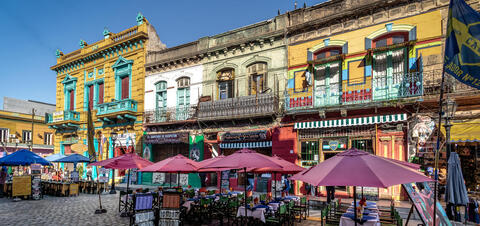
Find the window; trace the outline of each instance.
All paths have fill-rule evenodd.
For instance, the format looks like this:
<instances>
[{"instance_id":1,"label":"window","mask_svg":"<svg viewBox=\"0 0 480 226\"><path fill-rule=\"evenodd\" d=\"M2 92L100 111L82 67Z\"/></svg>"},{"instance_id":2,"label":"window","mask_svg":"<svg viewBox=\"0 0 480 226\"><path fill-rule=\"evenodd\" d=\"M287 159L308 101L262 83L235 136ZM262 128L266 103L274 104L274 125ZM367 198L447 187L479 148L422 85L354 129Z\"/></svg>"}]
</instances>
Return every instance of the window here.
<instances>
[{"instance_id":1,"label":"window","mask_svg":"<svg viewBox=\"0 0 480 226\"><path fill-rule=\"evenodd\" d=\"M317 141L306 141L301 143L301 160L304 161L318 161L319 159L319 142Z\"/></svg>"},{"instance_id":2,"label":"window","mask_svg":"<svg viewBox=\"0 0 480 226\"><path fill-rule=\"evenodd\" d=\"M128 76L121 78L121 97L122 101L124 99L128 99L129 97L129 76Z\"/></svg>"},{"instance_id":3,"label":"window","mask_svg":"<svg viewBox=\"0 0 480 226\"><path fill-rule=\"evenodd\" d=\"M356 149L365 151L369 153L374 154L373 144L372 139L362 139L360 140L352 140L351 143L351 148L356 148Z\"/></svg>"},{"instance_id":4,"label":"window","mask_svg":"<svg viewBox=\"0 0 480 226\"><path fill-rule=\"evenodd\" d=\"M104 102L104 83L99 83L98 86L98 97L97 104L103 104Z\"/></svg>"},{"instance_id":5,"label":"window","mask_svg":"<svg viewBox=\"0 0 480 226\"><path fill-rule=\"evenodd\" d=\"M392 33L384 35L373 40L373 48L375 48L386 47L390 45L399 44L404 42L408 40L408 33L406 32L395 32L397 33Z\"/></svg>"},{"instance_id":6,"label":"window","mask_svg":"<svg viewBox=\"0 0 480 226\"><path fill-rule=\"evenodd\" d=\"M75 98L74 90L70 90L69 93L69 103L68 110L73 111L74 111L74 99L75 101L74 96Z\"/></svg>"},{"instance_id":7,"label":"window","mask_svg":"<svg viewBox=\"0 0 480 226\"><path fill-rule=\"evenodd\" d=\"M88 101L87 99L88 103L88 108L93 109L93 104L94 100L93 102L94 92L94 87L95 86L91 85L87 87Z\"/></svg>"},{"instance_id":8,"label":"window","mask_svg":"<svg viewBox=\"0 0 480 226\"><path fill-rule=\"evenodd\" d=\"M341 47L335 47L331 48L323 49L314 53L315 59L322 59L334 56L341 54L342 54L342 50Z\"/></svg>"},{"instance_id":9,"label":"window","mask_svg":"<svg viewBox=\"0 0 480 226\"><path fill-rule=\"evenodd\" d=\"M267 86L266 81L267 83L267 64L265 63L255 63L247 67L247 72L249 79L249 95L253 95L264 92Z\"/></svg>"},{"instance_id":10,"label":"window","mask_svg":"<svg viewBox=\"0 0 480 226\"><path fill-rule=\"evenodd\" d=\"M176 120L186 120L188 117L189 108L190 100L190 89L189 87L190 83L190 79L186 77L184 77L177 80L177 99Z\"/></svg>"},{"instance_id":11,"label":"window","mask_svg":"<svg viewBox=\"0 0 480 226\"><path fill-rule=\"evenodd\" d=\"M22 139L23 143L27 143L31 141L32 137L32 132L29 130L23 130L22 133Z\"/></svg>"},{"instance_id":12,"label":"window","mask_svg":"<svg viewBox=\"0 0 480 226\"><path fill-rule=\"evenodd\" d=\"M8 142L9 140L9 129L7 128L0 128L0 142Z\"/></svg>"},{"instance_id":13,"label":"window","mask_svg":"<svg viewBox=\"0 0 480 226\"><path fill-rule=\"evenodd\" d=\"M339 104L341 95L340 93L341 89L340 76L340 67L341 63L339 61L335 61L317 66L315 66L315 87L314 89L316 98L315 99L315 106L325 106Z\"/></svg>"},{"instance_id":14,"label":"window","mask_svg":"<svg viewBox=\"0 0 480 226\"><path fill-rule=\"evenodd\" d=\"M156 106L155 117L155 121L159 122L163 122L166 121L166 117L167 99L167 82L165 81L160 81L155 84L156 88Z\"/></svg>"},{"instance_id":15,"label":"window","mask_svg":"<svg viewBox=\"0 0 480 226\"><path fill-rule=\"evenodd\" d=\"M234 70L232 69L225 69L218 72L217 71L218 91L218 98L220 99L224 99L233 98L234 96L234 82L233 84L234 78Z\"/></svg>"},{"instance_id":16,"label":"window","mask_svg":"<svg viewBox=\"0 0 480 226\"><path fill-rule=\"evenodd\" d=\"M52 145L53 143L53 134L51 133L44 133L44 144L47 145Z\"/></svg>"}]
</instances>

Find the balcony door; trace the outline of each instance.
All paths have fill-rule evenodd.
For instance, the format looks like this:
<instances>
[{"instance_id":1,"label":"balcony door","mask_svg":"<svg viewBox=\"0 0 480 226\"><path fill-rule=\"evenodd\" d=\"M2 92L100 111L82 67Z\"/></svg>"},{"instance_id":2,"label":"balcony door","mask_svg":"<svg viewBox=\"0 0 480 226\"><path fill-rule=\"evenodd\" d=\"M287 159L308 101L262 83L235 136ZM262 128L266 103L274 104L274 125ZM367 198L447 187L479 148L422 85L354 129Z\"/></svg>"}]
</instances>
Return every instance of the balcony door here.
<instances>
[{"instance_id":1,"label":"balcony door","mask_svg":"<svg viewBox=\"0 0 480 226\"><path fill-rule=\"evenodd\" d=\"M336 105L340 103L340 86L340 62L337 61L320 65L315 67L315 86L314 90L315 94L315 106L323 106Z\"/></svg>"},{"instance_id":2,"label":"balcony door","mask_svg":"<svg viewBox=\"0 0 480 226\"><path fill-rule=\"evenodd\" d=\"M129 97L129 76L124 76L126 77L121 78L121 97L122 101L124 99L128 99Z\"/></svg>"},{"instance_id":3,"label":"balcony door","mask_svg":"<svg viewBox=\"0 0 480 226\"><path fill-rule=\"evenodd\" d=\"M88 108L93 109L94 95L94 87L95 86L91 85L89 86L88 87Z\"/></svg>"},{"instance_id":4,"label":"balcony door","mask_svg":"<svg viewBox=\"0 0 480 226\"><path fill-rule=\"evenodd\" d=\"M186 77L177 80L177 103L176 116L176 120L185 120L189 117L188 116L190 101L190 91L189 87L190 83L190 79Z\"/></svg>"},{"instance_id":5,"label":"balcony door","mask_svg":"<svg viewBox=\"0 0 480 226\"><path fill-rule=\"evenodd\" d=\"M68 110L73 111L74 111L74 99L75 101L74 97L75 93L74 95L74 90L70 90L68 91L69 93L69 99Z\"/></svg>"},{"instance_id":6,"label":"balcony door","mask_svg":"<svg viewBox=\"0 0 480 226\"><path fill-rule=\"evenodd\" d=\"M157 122L162 122L166 121L166 117L167 99L167 84L165 81L161 81L157 83L156 84L156 101L155 120Z\"/></svg>"},{"instance_id":7,"label":"balcony door","mask_svg":"<svg viewBox=\"0 0 480 226\"><path fill-rule=\"evenodd\" d=\"M403 81L405 75L406 61L407 52L406 54L406 48L399 48L401 49L396 49L385 51L379 53L375 53L373 57L373 82L372 86L373 90L373 96L374 100L384 100L395 99L401 96L401 89Z\"/></svg>"}]
</instances>

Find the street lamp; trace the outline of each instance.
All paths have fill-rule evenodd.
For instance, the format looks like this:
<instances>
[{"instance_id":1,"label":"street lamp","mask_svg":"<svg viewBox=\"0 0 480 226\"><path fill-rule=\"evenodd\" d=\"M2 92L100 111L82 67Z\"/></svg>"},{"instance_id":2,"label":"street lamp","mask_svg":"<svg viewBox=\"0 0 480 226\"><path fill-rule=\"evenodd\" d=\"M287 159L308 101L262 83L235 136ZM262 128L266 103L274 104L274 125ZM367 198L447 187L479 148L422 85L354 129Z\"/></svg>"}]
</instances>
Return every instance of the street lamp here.
<instances>
[{"instance_id":1,"label":"street lamp","mask_svg":"<svg viewBox=\"0 0 480 226\"><path fill-rule=\"evenodd\" d=\"M116 194L115 185L115 171L112 167L112 183L110 191L110 194ZM117 133L115 132L111 132L110 134L112 142L112 149L113 155L115 152L115 145L117 137Z\"/></svg>"},{"instance_id":2,"label":"street lamp","mask_svg":"<svg viewBox=\"0 0 480 226\"><path fill-rule=\"evenodd\" d=\"M457 104L454 100L450 99L447 99L443 105L444 107L443 111L445 118L445 122L444 126L446 133L447 153L447 170L448 168L448 162L452 148L450 136L450 130L452 126L451 121L454 117L457 106Z\"/></svg>"}]
</instances>

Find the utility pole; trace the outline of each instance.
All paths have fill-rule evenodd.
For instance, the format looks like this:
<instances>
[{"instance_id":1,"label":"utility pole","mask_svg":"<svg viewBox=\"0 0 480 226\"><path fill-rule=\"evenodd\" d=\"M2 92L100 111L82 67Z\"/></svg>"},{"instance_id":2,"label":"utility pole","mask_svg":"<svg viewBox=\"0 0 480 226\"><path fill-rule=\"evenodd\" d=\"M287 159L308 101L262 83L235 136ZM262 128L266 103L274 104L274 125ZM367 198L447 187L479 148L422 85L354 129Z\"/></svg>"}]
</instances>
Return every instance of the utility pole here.
<instances>
[{"instance_id":1,"label":"utility pole","mask_svg":"<svg viewBox=\"0 0 480 226\"><path fill-rule=\"evenodd\" d=\"M36 109L32 108L32 118L31 133L31 142L30 151L34 152L33 151L33 146L34 130L34 122L35 110Z\"/></svg>"}]
</instances>

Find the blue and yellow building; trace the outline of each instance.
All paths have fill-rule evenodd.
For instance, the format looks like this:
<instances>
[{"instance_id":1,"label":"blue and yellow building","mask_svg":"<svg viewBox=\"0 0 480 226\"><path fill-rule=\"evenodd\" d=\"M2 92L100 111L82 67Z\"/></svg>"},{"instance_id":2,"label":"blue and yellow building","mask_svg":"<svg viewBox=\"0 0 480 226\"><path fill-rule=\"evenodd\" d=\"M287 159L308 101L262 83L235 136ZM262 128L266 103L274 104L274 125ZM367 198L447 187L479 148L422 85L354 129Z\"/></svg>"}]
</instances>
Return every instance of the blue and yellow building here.
<instances>
[{"instance_id":1,"label":"blue and yellow building","mask_svg":"<svg viewBox=\"0 0 480 226\"><path fill-rule=\"evenodd\" d=\"M57 64L50 68L57 73L56 103L56 111L46 119L49 126L55 130L55 152L65 154L72 153L71 145L77 143L87 143L87 113L89 106L92 110L95 130L94 146L99 160L121 155L127 152L133 152L141 153L143 132L142 128L144 95L145 61L147 52L151 50L159 50L166 47L160 42L153 26L139 13L136 18L136 25L126 30L116 33L112 33L106 28L103 32L103 39L91 44L83 40L78 41L80 48L68 54L64 54L58 49L56 53Z\"/></svg>"}]
</instances>

